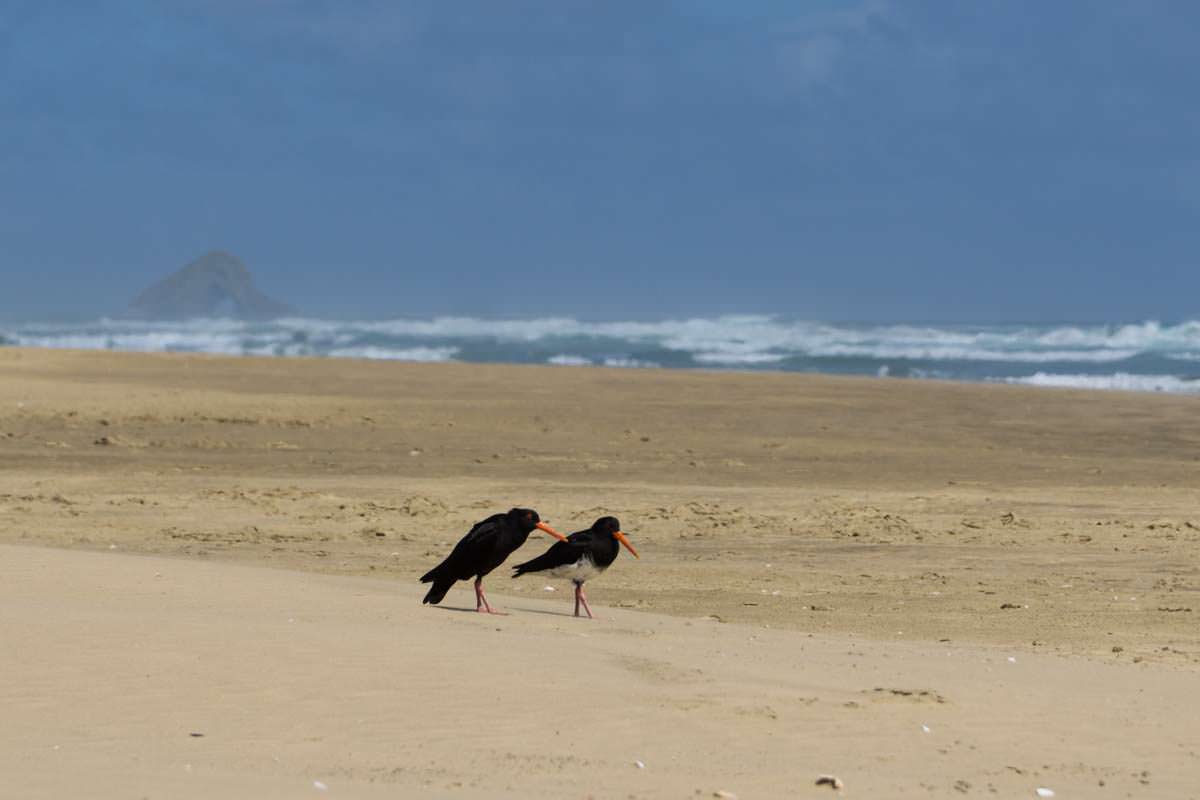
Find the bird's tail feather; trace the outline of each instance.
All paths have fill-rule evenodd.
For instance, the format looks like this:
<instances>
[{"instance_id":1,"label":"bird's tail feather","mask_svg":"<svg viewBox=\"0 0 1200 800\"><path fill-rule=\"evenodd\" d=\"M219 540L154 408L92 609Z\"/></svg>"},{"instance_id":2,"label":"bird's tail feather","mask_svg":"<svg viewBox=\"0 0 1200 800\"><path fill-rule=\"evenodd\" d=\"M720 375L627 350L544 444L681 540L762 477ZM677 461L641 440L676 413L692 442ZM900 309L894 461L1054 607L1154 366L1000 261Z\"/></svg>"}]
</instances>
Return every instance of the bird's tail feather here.
<instances>
[{"instance_id":1,"label":"bird's tail feather","mask_svg":"<svg viewBox=\"0 0 1200 800\"><path fill-rule=\"evenodd\" d=\"M548 559L543 555L529 561L513 566L513 579L529 572L535 572L547 568L550 564Z\"/></svg>"},{"instance_id":2,"label":"bird's tail feather","mask_svg":"<svg viewBox=\"0 0 1200 800\"><path fill-rule=\"evenodd\" d=\"M444 597L456 581L454 576L447 574L446 563L443 562L427 572L419 579L423 583L433 583L423 600L423 604L438 604Z\"/></svg>"},{"instance_id":3,"label":"bird's tail feather","mask_svg":"<svg viewBox=\"0 0 1200 800\"><path fill-rule=\"evenodd\" d=\"M452 578L432 577L433 584L423 599L423 604L439 604L456 581Z\"/></svg>"}]
</instances>

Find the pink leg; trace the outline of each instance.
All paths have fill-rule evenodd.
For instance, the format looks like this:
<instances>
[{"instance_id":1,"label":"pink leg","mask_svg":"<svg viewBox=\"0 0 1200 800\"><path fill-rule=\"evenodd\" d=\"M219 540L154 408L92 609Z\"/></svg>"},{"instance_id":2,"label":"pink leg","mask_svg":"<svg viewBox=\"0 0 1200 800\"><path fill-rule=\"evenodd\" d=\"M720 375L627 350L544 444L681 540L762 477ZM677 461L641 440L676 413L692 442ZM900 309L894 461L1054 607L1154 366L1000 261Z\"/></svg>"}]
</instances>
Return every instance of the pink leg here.
<instances>
[{"instance_id":1,"label":"pink leg","mask_svg":"<svg viewBox=\"0 0 1200 800\"><path fill-rule=\"evenodd\" d=\"M584 592L582 583L575 583L575 616L579 617L579 610L581 603L589 619L594 618L588 606Z\"/></svg>"},{"instance_id":2,"label":"pink leg","mask_svg":"<svg viewBox=\"0 0 1200 800\"><path fill-rule=\"evenodd\" d=\"M502 615L506 612L497 611L493 610L488 603L482 587L482 578L477 578L474 584L477 602L477 606L476 611L480 613L498 614Z\"/></svg>"}]
</instances>

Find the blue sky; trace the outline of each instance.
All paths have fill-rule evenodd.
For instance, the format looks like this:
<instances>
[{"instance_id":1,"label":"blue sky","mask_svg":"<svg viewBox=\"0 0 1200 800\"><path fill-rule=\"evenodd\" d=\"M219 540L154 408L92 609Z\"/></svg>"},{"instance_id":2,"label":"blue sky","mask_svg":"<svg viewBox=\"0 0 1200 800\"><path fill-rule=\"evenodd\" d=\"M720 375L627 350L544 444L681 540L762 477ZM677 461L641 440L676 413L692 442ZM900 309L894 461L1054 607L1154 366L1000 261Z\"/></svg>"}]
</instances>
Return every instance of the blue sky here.
<instances>
[{"instance_id":1,"label":"blue sky","mask_svg":"<svg viewBox=\"0 0 1200 800\"><path fill-rule=\"evenodd\" d=\"M291 0L158 0L56 3L0 1L0 314L96 314L118 311L142 286L212 248L240 254L268 291L314 314L369 315L454 313L620 317L766 311L824 319L1037 320L1179 319L1200 313L1200 6L1189 2L771 2L670 1L346 2Z\"/></svg>"}]
</instances>

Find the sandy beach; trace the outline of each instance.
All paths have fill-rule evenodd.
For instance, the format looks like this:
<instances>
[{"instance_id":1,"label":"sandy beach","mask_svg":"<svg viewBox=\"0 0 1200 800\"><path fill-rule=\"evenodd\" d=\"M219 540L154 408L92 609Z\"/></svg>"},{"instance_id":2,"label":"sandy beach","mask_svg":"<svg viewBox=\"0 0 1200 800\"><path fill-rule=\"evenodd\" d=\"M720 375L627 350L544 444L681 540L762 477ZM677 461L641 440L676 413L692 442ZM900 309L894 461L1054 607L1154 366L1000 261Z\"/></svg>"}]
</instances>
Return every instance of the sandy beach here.
<instances>
[{"instance_id":1,"label":"sandy beach","mask_svg":"<svg viewBox=\"0 0 1200 800\"><path fill-rule=\"evenodd\" d=\"M714 797L834 796L816 777L837 774L847 797L1036 797L1039 786L1066 797L1200 797L1200 725L1192 708L1200 686L1200 408L1192 397L797 375L217 357L0 348L0 666L2 797ZM588 589L597 621L571 619L569 586L495 572L486 586L507 617L474 615L470 586L454 588L442 608L421 607L419 577L477 520L515 504L532 506L564 533L615 513L643 558L623 557ZM535 556L548 542L535 535L516 556Z\"/></svg>"}]
</instances>

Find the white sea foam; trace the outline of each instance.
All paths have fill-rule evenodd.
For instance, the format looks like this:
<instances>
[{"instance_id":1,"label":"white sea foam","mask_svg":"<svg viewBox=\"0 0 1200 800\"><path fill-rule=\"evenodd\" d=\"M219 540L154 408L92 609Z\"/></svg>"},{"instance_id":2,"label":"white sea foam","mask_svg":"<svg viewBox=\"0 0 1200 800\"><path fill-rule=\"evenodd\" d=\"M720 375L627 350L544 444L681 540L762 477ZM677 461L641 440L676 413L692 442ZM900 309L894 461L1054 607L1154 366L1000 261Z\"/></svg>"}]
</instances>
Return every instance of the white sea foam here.
<instances>
[{"instance_id":1,"label":"white sea foam","mask_svg":"<svg viewBox=\"0 0 1200 800\"><path fill-rule=\"evenodd\" d=\"M547 359L545 363L561 366L593 366L599 364L607 367L620 368L657 368L662 366L655 362L632 358L607 356L601 358L597 361L583 356L567 354L558 354Z\"/></svg>"},{"instance_id":2,"label":"white sea foam","mask_svg":"<svg viewBox=\"0 0 1200 800\"><path fill-rule=\"evenodd\" d=\"M17 334L13 338L18 345L33 347L87 349L104 349L145 352L160 352L181 351L211 353L241 353L243 348L241 338L233 334L209 333L193 335L183 331L146 331L119 333L69 333L34 335Z\"/></svg>"},{"instance_id":3,"label":"white sea foam","mask_svg":"<svg viewBox=\"0 0 1200 800\"><path fill-rule=\"evenodd\" d=\"M732 365L747 365L776 363L785 359L788 355L784 354L752 351L748 352L697 352L692 354L692 358L698 363Z\"/></svg>"},{"instance_id":4,"label":"white sea foam","mask_svg":"<svg viewBox=\"0 0 1200 800\"><path fill-rule=\"evenodd\" d=\"M451 360L460 350L456 347L417 347L396 349L373 346L337 348L328 351L327 355L334 357L341 357L386 360L394 360L424 362L443 362Z\"/></svg>"},{"instance_id":5,"label":"white sea foam","mask_svg":"<svg viewBox=\"0 0 1200 800\"><path fill-rule=\"evenodd\" d=\"M662 366L656 362L632 358L608 357L604 357L603 362L604 366L616 368L658 368Z\"/></svg>"},{"instance_id":6,"label":"white sea foam","mask_svg":"<svg viewBox=\"0 0 1200 800\"><path fill-rule=\"evenodd\" d=\"M582 356L566 354L559 354L547 359L547 363L562 366L587 366L592 364L591 360Z\"/></svg>"},{"instance_id":7,"label":"white sea foam","mask_svg":"<svg viewBox=\"0 0 1200 800\"><path fill-rule=\"evenodd\" d=\"M1038 372L1032 375L1021 377L1012 377L1003 379L1006 383L1051 387L1150 392L1181 393L1189 394L1200 393L1200 380L1187 380L1171 375L1146 375L1126 373L1117 373L1109 375L1061 374Z\"/></svg>"}]
</instances>

